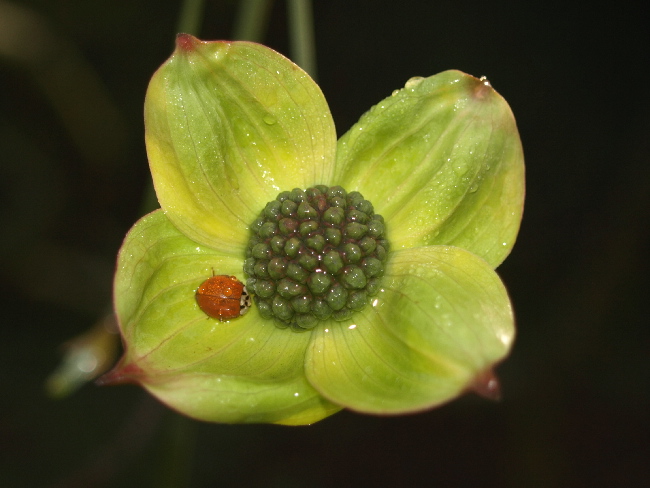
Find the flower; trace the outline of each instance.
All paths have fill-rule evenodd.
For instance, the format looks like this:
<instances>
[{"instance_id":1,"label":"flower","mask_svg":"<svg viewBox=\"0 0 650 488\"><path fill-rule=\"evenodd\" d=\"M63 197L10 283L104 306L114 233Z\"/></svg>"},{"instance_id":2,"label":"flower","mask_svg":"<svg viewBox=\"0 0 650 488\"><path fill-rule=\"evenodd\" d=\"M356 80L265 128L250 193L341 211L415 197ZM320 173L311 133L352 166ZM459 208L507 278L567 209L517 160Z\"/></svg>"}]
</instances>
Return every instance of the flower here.
<instances>
[{"instance_id":1,"label":"flower","mask_svg":"<svg viewBox=\"0 0 650 488\"><path fill-rule=\"evenodd\" d=\"M509 254L517 235L523 207L524 185L523 154L514 118L507 104L486 81L452 70L427 78L415 78L374 107L337 142L332 117L320 89L300 68L269 48L249 42L202 42L188 35L178 35L175 53L152 77L145 101L146 145L155 188L162 209L143 217L129 232L119 253L114 290L116 311L125 348L123 358L103 382L136 382L173 408L192 417L215 422L263 422L293 425L314 423L344 408L371 414L400 414L428 409L452 399L472 388L493 385L491 369L509 353L514 337L513 315L505 288L494 270ZM294 195L293 210L308 195L320 195L306 215L323 202L321 219L337 191L369 213L359 221L364 231L348 243L361 249L361 235L371 235L369 218L384 231L358 256L337 250L333 259L343 259L341 266L327 268L318 252L315 266L293 266L299 273L326 273L338 284L344 299L331 301L306 276L292 283L301 301L333 305L325 314L312 319L307 306L305 332L293 318L303 305L282 309L290 301L267 270L270 245L255 248L264 238L253 236L272 215L266 229L279 239L278 277L293 263L284 253L287 229L277 227L283 202ZM213 275L233 276L259 293L247 314L224 321L206 316L194 297L200 285ZM345 264L353 279L333 275ZM261 276L275 295L265 300ZM357 261L373 257L375 269ZM331 234L354 235L345 226ZM355 292L360 302L349 302ZM259 254L262 270L255 268ZM357 218L348 212L347 222Z\"/></svg>"}]
</instances>

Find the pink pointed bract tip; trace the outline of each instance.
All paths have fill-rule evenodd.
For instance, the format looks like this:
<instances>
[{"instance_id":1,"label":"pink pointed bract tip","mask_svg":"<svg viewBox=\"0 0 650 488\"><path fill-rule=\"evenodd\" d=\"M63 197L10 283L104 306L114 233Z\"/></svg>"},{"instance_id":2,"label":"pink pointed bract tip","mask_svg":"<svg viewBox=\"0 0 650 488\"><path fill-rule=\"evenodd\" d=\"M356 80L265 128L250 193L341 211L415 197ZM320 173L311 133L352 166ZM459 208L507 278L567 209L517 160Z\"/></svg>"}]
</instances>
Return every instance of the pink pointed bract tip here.
<instances>
[{"instance_id":1,"label":"pink pointed bract tip","mask_svg":"<svg viewBox=\"0 0 650 488\"><path fill-rule=\"evenodd\" d=\"M477 376L472 385L470 385L469 389L480 396L490 400L497 401L501 399L501 390L499 381L493 370L489 369Z\"/></svg>"},{"instance_id":2,"label":"pink pointed bract tip","mask_svg":"<svg viewBox=\"0 0 650 488\"><path fill-rule=\"evenodd\" d=\"M132 363L125 366L120 361L114 368L98 378L95 382L98 386L113 385L133 383L137 384L143 376L143 372L141 368L135 364Z\"/></svg>"},{"instance_id":3,"label":"pink pointed bract tip","mask_svg":"<svg viewBox=\"0 0 650 488\"><path fill-rule=\"evenodd\" d=\"M195 49L196 44L200 41L192 35L183 33L179 33L176 37L176 43L177 49L182 50L187 52Z\"/></svg>"}]
</instances>

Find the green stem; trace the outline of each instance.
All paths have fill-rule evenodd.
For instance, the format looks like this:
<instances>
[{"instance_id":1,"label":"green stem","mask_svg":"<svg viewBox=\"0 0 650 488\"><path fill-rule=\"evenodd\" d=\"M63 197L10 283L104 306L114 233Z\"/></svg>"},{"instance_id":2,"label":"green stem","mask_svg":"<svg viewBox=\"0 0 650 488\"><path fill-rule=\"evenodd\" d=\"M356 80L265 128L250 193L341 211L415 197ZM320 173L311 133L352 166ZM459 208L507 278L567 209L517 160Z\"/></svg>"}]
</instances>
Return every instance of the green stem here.
<instances>
[{"instance_id":1,"label":"green stem","mask_svg":"<svg viewBox=\"0 0 650 488\"><path fill-rule=\"evenodd\" d=\"M290 27L290 36L291 42L292 60L304 69L314 79L316 79L316 62L315 45L313 23L313 13L311 0L288 0L288 8Z\"/></svg>"},{"instance_id":2,"label":"green stem","mask_svg":"<svg viewBox=\"0 0 650 488\"><path fill-rule=\"evenodd\" d=\"M155 487L164 488L178 488L190 486L193 462L195 455L197 428L196 421L175 413L170 413L167 417L162 442L164 447L160 467L156 479Z\"/></svg>"},{"instance_id":3,"label":"green stem","mask_svg":"<svg viewBox=\"0 0 650 488\"><path fill-rule=\"evenodd\" d=\"M268 19L272 4L272 0L242 0L240 4L240 8L235 22L233 38L237 40L246 40L256 42L262 42L266 32L266 28L268 24Z\"/></svg>"},{"instance_id":4,"label":"green stem","mask_svg":"<svg viewBox=\"0 0 650 488\"><path fill-rule=\"evenodd\" d=\"M177 27L177 33L184 33L198 36L203 19L204 4L204 0L184 0L182 6Z\"/></svg>"},{"instance_id":5,"label":"green stem","mask_svg":"<svg viewBox=\"0 0 650 488\"><path fill-rule=\"evenodd\" d=\"M198 36L203 19L204 4L204 0L184 0L181 7L176 33L184 33ZM157 197L154 190L153 185L149 185L145 191L140 209L140 214L143 215L159 208Z\"/></svg>"}]
</instances>

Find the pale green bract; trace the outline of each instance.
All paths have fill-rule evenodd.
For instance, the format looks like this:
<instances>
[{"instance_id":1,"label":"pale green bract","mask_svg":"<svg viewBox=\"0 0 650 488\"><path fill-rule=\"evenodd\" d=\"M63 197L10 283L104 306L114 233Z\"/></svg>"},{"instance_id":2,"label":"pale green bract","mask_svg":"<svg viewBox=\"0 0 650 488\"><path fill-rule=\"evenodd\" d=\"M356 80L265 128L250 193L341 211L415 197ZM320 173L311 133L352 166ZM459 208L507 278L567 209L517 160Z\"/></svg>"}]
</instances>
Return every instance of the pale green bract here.
<instances>
[{"instance_id":1,"label":"pale green bract","mask_svg":"<svg viewBox=\"0 0 650 488\"><path fill-rule=\"evenodd\" d=\"M154 184L162 209L145 216L129 231L119 255L115 283L115 307L125 347L123 359L103 381L139 383L164 403L193 418L218 422L263 422L293 425L314 423L344 408L371 414L399 414L432 408L474 388L481 388L493 367L508 355L515 333L510 301L495 269L512 250L523 211L524 175L523 154L514 118L508 106L486 81L451 70L428 78L413 78L365 114L337 143L333 120L320 88L300 68L269 48L249 42L202 42L188 35L179 35L174 55L153 75L145 101L146 144ZM194 300L197 287L213 274L233 275L245 282L242 269L251 222L280 191L323 184L361 192L384 218L391 246L381 290L366 307L345 322L323 321L310 331L301 333L276 327L272 320L262 319L254 305L246 315L224 322L208 318Z\"/></svg>"}]
</instances>

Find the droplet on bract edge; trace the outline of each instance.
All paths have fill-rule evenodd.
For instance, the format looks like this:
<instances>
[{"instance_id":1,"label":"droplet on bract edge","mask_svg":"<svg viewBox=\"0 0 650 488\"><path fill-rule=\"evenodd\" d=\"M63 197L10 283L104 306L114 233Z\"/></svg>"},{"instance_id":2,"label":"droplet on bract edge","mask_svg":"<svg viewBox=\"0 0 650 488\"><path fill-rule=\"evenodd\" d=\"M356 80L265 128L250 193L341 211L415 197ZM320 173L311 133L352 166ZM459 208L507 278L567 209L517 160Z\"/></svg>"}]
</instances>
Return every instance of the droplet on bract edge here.
<instances>
[{"instance_id":1,"label":"droplet on bract edge","mask_svg":"<svg viewBox=\"0 0 650 488\"><path fill-rule=\"evenodd\" d=\"M413 89L425 78L420 76L414 76L416 77L411 77L405 84L405 88L408 89Z\"/></svg>"}]
</instances>

